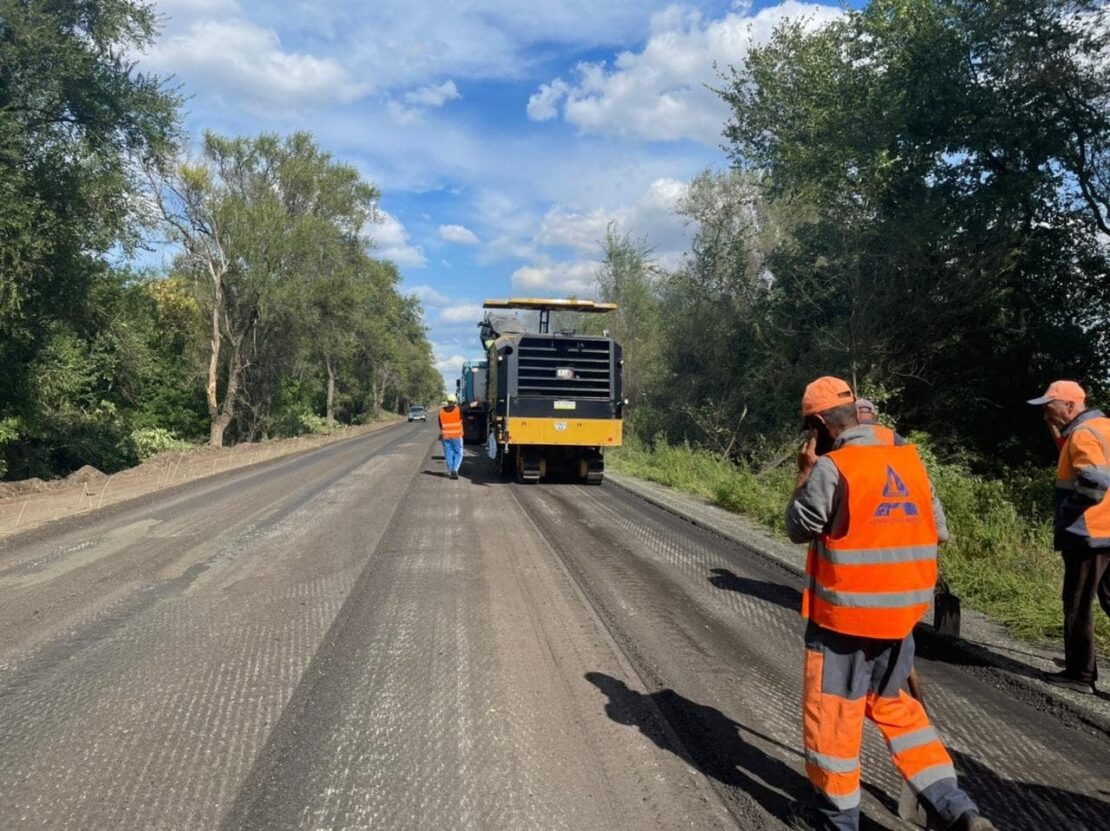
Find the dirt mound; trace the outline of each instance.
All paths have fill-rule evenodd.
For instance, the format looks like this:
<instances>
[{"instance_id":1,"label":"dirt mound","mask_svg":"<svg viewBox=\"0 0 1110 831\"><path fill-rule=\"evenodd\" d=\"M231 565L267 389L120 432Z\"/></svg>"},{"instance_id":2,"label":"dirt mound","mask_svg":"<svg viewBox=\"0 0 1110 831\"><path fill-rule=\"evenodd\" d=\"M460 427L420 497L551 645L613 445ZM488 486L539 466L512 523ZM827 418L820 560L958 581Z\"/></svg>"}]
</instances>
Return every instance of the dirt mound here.
<instances>
[{"instance_id":1,"label":"dirt mound","mask_svg":"<svg viewBox=\"0 0 1110 831\"><path fill-rule=\"evenodd\" d=\"M41 492L50 488L50 483L38 478L32 478L28 479L10 482L0 482L0 498L12 498L28 494Z\"/></svg>"},{"instance_id":2,"label":"dirt mound","mask_svg":"<svg viewBox=\"0 0 1110 831\"><path fill-rule=\"evenodd\" d=\"M67 476L65 481L69 483L84 484L102 481L108 476L91 465L85 465Z\"/></svg>"}]
</instances>

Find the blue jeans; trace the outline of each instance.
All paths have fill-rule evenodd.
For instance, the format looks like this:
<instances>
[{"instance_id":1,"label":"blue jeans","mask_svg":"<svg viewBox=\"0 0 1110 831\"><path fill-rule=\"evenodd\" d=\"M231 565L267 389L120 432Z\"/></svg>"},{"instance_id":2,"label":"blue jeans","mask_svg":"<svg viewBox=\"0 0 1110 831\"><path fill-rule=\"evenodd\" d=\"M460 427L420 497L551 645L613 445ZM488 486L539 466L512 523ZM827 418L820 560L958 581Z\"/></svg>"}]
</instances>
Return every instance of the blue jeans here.
<instances>
[{"instance_id":1,"label":"blue jeans","mask_svg":"<svg viewBox=\"0 0 1110 831\"><path fill-rule=\"evenodd\" d=\"M444 456L448 473L456 471L460 468L463 455L463 441L460 437L453 439L443 439L442 441L444 452Z\"/></svg>"}]
</instances>

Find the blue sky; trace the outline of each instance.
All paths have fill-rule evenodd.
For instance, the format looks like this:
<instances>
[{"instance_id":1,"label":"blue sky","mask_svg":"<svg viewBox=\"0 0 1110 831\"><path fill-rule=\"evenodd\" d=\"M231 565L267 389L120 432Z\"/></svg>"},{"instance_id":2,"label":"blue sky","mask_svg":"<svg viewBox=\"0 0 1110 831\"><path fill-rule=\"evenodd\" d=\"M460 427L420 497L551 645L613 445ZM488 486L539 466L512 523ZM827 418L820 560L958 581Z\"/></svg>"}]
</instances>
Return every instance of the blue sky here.
<instances>
[{"instance_id":1,"label":"blue sky","mask_svg":"<svg viewBox=\"0 0 1110 831\"><path fill-rule=\"evenodd\" d=\"M141 67L177 79L188 96L186 125L196 136L205 128L232 135L310 129L324 148L357 168L382 191L382 220L367 231L376 255L396 261L404 277L403 290L420 296L438 364L449 384L463 358L480 356L476 326L484 297L593 295L602 237L609 222L648 240L663 263L678 265L690 231L673 211L688 181L701 170L726 166L720 135L728 111L703 85L716 81L713 65L739 65L752 43L762 42L785 17L804 17L816 25L839 14L836 6L799 2L700 2L669 4L644 0L568 0L554 4L483 0L370 0L304 0L276 3L257 0L155 0L163 25L162 37L141 59Z\"/></svg>"}]
</instances>

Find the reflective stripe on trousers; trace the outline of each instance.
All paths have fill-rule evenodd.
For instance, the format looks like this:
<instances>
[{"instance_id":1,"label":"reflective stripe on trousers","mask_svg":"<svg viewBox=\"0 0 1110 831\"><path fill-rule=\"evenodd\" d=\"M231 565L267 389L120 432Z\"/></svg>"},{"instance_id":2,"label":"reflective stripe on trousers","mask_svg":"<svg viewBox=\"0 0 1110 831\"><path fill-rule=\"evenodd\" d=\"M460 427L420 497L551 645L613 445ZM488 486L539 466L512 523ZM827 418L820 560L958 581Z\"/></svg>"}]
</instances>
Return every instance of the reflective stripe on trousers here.
<instances>
[{"instance_id":1,"label":"reflective stripe on trousers","mask_svg":"<svg viewBox=\"0 0 1110 831\"><path fill-rule=\"evenodd\" d=\"M810 623L806 632L805 677L803 696L805 768L823 803L821 809L831 827L848 831L858 827L860 799L860 750L864 718L870 719L880 730L889 747L894 764L913 789L948 824L975 807L970 798L958 789L952 762L920 703L904 692L914 655L912 635L901 641L879 640L840 634Z\"/></svg>"}]
</instances>

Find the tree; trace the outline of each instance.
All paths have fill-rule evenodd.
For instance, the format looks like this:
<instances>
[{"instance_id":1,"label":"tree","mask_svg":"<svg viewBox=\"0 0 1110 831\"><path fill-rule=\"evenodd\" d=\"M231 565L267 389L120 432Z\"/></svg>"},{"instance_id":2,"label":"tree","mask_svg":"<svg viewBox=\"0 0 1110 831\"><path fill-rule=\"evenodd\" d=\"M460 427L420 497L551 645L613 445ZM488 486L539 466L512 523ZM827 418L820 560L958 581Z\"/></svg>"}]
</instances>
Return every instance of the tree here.
<instances>
[{"instance_id":1,"label":"tree","mask_svg":"<svg viewBox=\"0 0 1110 831\"><path fill-rule=\"evenodd\" d=\"M0 416L8 446L31 440L30 433L51 444L42 424L35 424L33 375L52 339L80 327L90 290L106 274L105 255L117 245L129 250L138 240L141 230L136 210L141 187L135 173L139 160L156 160L168 154L177 138L177 95L157 78L137 72L130 58L151 42L156 32L152 7L137 0L87 0L46 4L0 0L0 353Z\"/></svg>"},{"instance_id":2,"label":"tree","mask_svg":"<svg viewBox=\"0 0 1110 831\"><path fill-rule=\"evenodd\" d=\"M605 317L603 322L628 356L622 371L624 394L632 403L631 420L639 420L645 431L653 416L649 394L658 389L663 369L662 314L658 294L662 271L650 259L651 249L646 240L636 240L628 233L621 234L615 224L610 224L603 245L604 260L598 279L601 300L618 304L618 309Z\"/></svg>"},{"instance_id":3,"label":"tree","mask_svg":"<svg viewBox=\"0 0 1110 831\"><path fill-rule=\"evenodd\" d=\"M166 177L148 168L151 191L173 240L182 245L181 267L193 273L210 328L206 392L210 421L210 445L222 446L225 432L236 416L246 369L253 360L255 366L271 355L276 341L288 339L290 325L304 319L290 310L299 309L312 282L340 270L364 223L373 216L379 191L362 181L355 169L335 162L330 155L319 150L309 134L297 133L283 140L276 135L230 139L206 133L201 163L181 163Z\"/></svg>"},{"instance_id":4,"label":"tree","mask_svg":"<svg viewBox=\"0 0 1110 831\"><path fill-rule=\"evenodd\" d=\"M1049 375L1076 374L1098 384L1106 377L1106 353L1098 349L1110 325L1103 313L1108 288L1099 191L1105 169L1107 83L1105 10L1098 3L1049 0L985 3L968 0L877 0L818 31L788 24L731 75L722 93L734 111L726 132L735 165L768 177L773 199L805 206L807 217L767 261L773 277L772 314L786 361L810 375L832 372L850 375L859 385L877 384L896 391L895 403L911 422L953 442L978 444L985 458L999 458L997 419ZM1017 435L1006 449L1017 455L1030 438Z\"/></svg>"}]
</instances>

